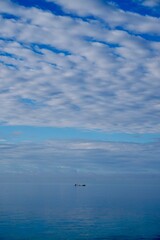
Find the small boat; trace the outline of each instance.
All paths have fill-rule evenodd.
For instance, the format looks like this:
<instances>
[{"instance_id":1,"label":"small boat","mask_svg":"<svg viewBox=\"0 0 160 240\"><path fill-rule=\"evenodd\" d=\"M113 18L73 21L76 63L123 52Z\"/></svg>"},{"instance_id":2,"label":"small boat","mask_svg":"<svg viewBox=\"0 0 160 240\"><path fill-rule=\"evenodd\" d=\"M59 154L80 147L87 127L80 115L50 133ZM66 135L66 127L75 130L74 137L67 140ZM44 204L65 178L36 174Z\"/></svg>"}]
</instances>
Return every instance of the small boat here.
<instances>
[{"instance_id":1,"label":"small boat","mask_svg":"<svg viewBox=\"0 0 160 240\"><path fill-rule=\"evenodd\" d=\"M83 187L87 185L85 184L76 184L73 186L77 187L75 186L83 186Z\"/></svg>"}]
</instances>

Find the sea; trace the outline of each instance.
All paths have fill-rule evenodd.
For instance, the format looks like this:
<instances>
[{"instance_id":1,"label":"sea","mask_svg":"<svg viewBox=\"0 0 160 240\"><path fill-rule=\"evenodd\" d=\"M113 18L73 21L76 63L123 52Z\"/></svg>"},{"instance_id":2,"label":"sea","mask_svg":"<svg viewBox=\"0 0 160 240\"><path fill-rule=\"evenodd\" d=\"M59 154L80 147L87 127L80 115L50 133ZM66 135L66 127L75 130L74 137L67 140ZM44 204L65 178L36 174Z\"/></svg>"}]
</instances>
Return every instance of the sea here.
<instances>
[{"instance_id":1,"label":"sea","mask_svg":"<svg viewBox=\"0 0 160 240\"><path fill-rule=\"evenodd\" d=\"M18 183L2 183L0 186L0 240L141 240L160 240L160 196L159 185L147 184L130 184L124 183L108 184L88 184L85 186L75 186L71 183L50 184Z\"/></svg>"}]
</instances>

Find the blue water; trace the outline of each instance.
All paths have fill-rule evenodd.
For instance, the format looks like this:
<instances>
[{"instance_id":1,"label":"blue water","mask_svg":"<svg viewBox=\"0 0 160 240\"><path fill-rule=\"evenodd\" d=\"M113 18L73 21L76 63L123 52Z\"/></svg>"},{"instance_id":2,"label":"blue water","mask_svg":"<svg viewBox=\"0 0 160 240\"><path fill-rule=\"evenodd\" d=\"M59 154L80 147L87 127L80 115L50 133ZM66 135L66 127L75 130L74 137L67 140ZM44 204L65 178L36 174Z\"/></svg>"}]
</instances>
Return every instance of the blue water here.
<instances>
[{"instance_id":1,"label":"blue water","mask_svg":"<svg viewBox=\"0 0 160 240\"><path fill-rule=\"evenodd\" d=\"M21 184L0 184L0 240L82 240L110 240L136 240L140 239L151 240L156 240L160 239L160 199L159 186L143 184L138 186L133 184L99 184L95 185L91 184L84 187L75 187L71 184Z\"/></svg>"}]
</instances>

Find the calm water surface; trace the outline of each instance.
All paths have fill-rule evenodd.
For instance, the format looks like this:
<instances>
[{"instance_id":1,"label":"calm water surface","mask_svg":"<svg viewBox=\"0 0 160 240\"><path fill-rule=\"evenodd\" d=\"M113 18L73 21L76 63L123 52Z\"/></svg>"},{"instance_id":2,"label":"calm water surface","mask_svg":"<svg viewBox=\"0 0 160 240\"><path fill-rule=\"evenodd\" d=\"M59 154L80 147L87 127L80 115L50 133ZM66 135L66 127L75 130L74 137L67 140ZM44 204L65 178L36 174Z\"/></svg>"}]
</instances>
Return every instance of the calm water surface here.
<instances>
[{"instance_id":1,"label":"calm water surface","mask_svg":"<svg viewBox=\"0 0 160 240\"><path fill-rule=\"evenodd\" d=\"M0 240L73 240L108 240L116 240L120 239L129 240L136 240L140 239L151 240L156 240L160 239L160 201L159 186L149 185L146 184L138 186L124 184L100 185L88 185L85 187L75 187L71 184L60 184L54 185L48 184L0 184Z\"/></svg>"}]
</instances>

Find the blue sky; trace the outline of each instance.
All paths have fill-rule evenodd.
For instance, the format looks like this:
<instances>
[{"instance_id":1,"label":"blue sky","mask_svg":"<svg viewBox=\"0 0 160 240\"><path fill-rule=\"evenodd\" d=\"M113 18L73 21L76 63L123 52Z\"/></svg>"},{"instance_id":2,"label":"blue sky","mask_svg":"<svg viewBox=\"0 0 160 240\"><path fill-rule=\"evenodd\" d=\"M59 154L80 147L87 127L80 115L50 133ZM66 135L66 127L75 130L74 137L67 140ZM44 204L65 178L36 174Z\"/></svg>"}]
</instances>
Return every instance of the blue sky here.
<instances>
[{"instance_id":1,"label":"blue sky","mask_svg":"<svg viewBox=\"0 0 160 240\"><path fill-rule=\"evenodd\" d=\"M84 141L82 140L97 141L117 142L138 143L150 143L159 141L159 135L155 134L156 133L148 134L140 134L118 133L108 133L99 131L71 128L44 127L24 126L2 126L1 128L0 126L1 140L2 142L7 141L15 143L27 142L27 141L40 143L49 140L79 140Z\"/></svg>"},{"instance_id":2,"label":"blue sky","mask_svg":"<svg viewBox=\"0 0 160 240\"><path fill-rule=\"evenodd\" d=\"M43 148L49 149L50 144L56 145L66 141L69 150L74 142L79 145L79 151L86 152L86 159L92 159L92 154L88 153L88 145L94 148L95 144L103 146L103 151L107 151L106 143L112 149L119 144L132 150L124 157L129 159L134 151L138 151L152 149L156 163L152 162L148 165L148 169L144 168L139 164L142 172L152 171L155 165L155 171L160 171L157 167L157 154L160 136L160 82L159 78L160 60L160 0L131 0L125 1L115 0L111 1L101 0L0 0L0 67L1 71L0 94L1 109L0 114L0 142L3 152L11 145L16 147L22 144L24 152L23 159L29 143L32 147L43 144ZM107 155L102 155L106 159L98 169L107 171L108 161ZM130 166L126 165L125 171L130 171ZM4 156L11 161L10 154ZM143 161L141 154L139 154L139 161ZM97 153L101 153L102 148L98 148ZM89 167L92 160L87 160ZM116 161L122 161L116 157ZM112 169L114 173L114 163ZM121 155L121 146L119 150Z\"/></svg>"}]
</instances>

